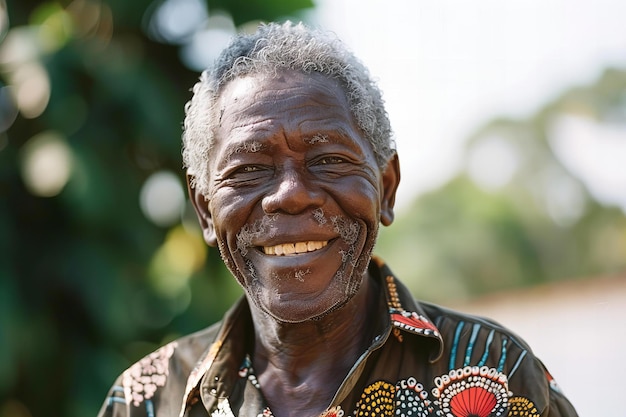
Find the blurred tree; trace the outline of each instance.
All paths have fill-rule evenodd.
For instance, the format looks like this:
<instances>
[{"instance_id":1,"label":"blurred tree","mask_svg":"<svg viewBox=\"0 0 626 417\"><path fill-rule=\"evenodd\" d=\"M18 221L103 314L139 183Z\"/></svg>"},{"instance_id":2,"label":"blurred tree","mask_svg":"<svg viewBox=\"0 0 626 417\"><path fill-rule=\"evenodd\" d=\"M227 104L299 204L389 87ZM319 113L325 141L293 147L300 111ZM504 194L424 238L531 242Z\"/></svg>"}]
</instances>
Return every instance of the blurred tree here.
<instances>
[{"instance_id":1,"label":"blurred tree","mask_svg":"<svg viewBox=\"0 0 626 417\"><path fill-rule=\"evenodd\" d=\"M619 273L626 269L626 187L626 177L623 165L626 155L626 71L608 70L590 86L572 88L525 120L497 119L480 128L468 141L465 154L465 169L447 185L417 199L407 212L399 217L393 227L382 231L378 250L402 277L412 277L410 284L414 293L424 298L447 302L487 292L503 290L549 281ZM600 194L598 188L613 181L611 196Z\"/></svg>"},{"instance_id":2,"label":"blurred tree","mask_svg":"<svg viewBox=\"0 0 626 417\"><path fill-rule=\"evenodd\" d=\"M199 74L181 52L200 37L203 46L223 43L230 33L207 32L216 16L236 28L254 21L295 16L313 4L310 0L235 1L69 0L50 2L35 0L0 0L0 256L0 417L94 416L114 378L133 361L172 338L197 330L215 321L241 292L222 266L217 252L206 250L184 199L184 183L180 154L180 138L183 107ZM197 8L204 19L187 28L190 16L175 14L176 22L156 18L184 9L183 4ZM184 36L173 41L162 33L184 27Z\"/></svg>"}]
</instances>

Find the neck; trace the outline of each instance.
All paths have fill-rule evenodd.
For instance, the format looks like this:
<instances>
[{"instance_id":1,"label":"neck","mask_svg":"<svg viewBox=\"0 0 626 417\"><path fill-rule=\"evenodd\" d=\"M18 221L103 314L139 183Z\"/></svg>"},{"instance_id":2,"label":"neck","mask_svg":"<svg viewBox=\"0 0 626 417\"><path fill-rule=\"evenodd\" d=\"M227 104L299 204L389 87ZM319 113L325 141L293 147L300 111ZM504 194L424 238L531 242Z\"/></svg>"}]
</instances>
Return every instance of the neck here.
<instances>
[{"instance_id":1,"label":"neck","mask_svg":"<svg viewBox=\"0 0 626 417\"><path fill-rule=\"evenodd\" d=\"M300 323L286 323L278 321L252 304L250 306L255 326L255 346L253 356L253 363L264 394L275 416L306 415L303 411L316 411L310 415L317 415L327 407L352 366L369 346L372 336L371 316L377 314L378 297L375 283L366 272L359 292L344 306L318 319ZM292 399L296 404L289 404L288 399Z\"/></svg>"}]
</instances>

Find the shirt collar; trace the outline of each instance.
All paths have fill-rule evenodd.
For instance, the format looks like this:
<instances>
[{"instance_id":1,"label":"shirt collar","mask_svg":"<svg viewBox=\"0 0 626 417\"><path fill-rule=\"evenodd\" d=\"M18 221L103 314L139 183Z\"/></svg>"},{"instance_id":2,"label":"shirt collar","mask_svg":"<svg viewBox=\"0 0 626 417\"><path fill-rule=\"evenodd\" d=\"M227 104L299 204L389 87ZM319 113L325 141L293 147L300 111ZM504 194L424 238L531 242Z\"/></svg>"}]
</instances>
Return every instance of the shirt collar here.
<instances>
[{"instance_id":1,"label":"shirt collar","mask_svg":"<svg viewBox=\"0 0 626 417\"><path fill-rule=\"evenodd\" d=\"M245 297L242 297L227 311L223 318L221 327L215 340L201 357L192 371L187 381L185 392L179 417L183 417L187 409L201 399L208 410L214 410L221 404L223 399L227 398L238 377L238 370L251 345L250 341L254 336L251 316L248 303Z\"/></svg>"},{"instance_id":2,"label":"shirt collar","mask_svg":"<svg viewBox=\"0 0 626 417\"><path fill-rule=\"evenodd\" d=\"M414 335L426 337L436 340L439 348L435 355L431 355L431 362L436 361L442 355L444 346L442 338L438 328L427 315L420 303L416 301L410 292L395 276L387 265L378 256L372 256L372 263L378 267L380 283L386 298L390 322L393 327L392 332L402 340L402 333L408 333Z\"/></svg>"}]
</instances>

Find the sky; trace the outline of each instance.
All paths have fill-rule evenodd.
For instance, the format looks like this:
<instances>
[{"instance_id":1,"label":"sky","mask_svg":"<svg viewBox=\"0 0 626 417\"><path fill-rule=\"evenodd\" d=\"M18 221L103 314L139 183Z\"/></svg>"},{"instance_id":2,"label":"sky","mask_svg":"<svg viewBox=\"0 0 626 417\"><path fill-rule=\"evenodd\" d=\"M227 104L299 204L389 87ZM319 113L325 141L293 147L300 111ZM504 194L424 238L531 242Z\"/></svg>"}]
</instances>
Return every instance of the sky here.
<instances>
[{"instance_id":1,"label":"sky","mask_svg":"<svg viewBox=\"0 0 626 417\"><path fill-rule=\"evenodd\" d=\"M569 87L593 83L607 66L626 68L626 2L619 0L483 0L461 1L439 0L317 0L314 19L321 26L336 33L368 67L382 89L394 131L403 174L397 202L400 210L419 194L442 185L460 170L463 143L472 132L495 116L528 117ZM626 160L626 140L615 139L626 135L626 127L607 129L590 126L572 130L577 125L570 123L566 131L575 139L577 152L563 156L598 198L618 201L626 211L626 171L619 160ZM593 140L608 131L610 144L600 152L586 152L596 144ZM596 158L611 155L625 155L616 162L604 164ZM604 180L618 177L608 185Z\"/></svg>"}]
</instances>

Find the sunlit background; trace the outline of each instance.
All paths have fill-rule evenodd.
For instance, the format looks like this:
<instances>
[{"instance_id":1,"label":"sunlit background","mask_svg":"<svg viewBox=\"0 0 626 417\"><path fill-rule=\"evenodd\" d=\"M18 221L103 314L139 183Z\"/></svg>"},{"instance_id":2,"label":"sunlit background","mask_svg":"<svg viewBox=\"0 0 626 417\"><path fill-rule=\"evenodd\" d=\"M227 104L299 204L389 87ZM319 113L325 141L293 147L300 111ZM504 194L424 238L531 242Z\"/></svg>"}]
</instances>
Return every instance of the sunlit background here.
<instances>
[{"instance_id":1,"label":"sunlit background","mask_svg":"<svg viewBox=\"0 0 626 417\"><path fill-rule=\"evenodd\" d=\"M395 134L403 175L395 224L382 232L377 250L418 297L498 319L529 341L583 416L620 416L621 377L626 371L619 351L626 339L626 253L626 95L626 4L618 0L498 0L466 2L407 0L389 2L354 0L62 0L0 0L0 417L86 416L96 413L113 379L127 366L162 343L215 322L241 292L222 266L216 251L204 245L186 195L180 155L181 120L191 85L236 32L253 30L259 21L281 19L303 20L336 32L368 66L383 90Z\"/></svg>"}]
</instances>

